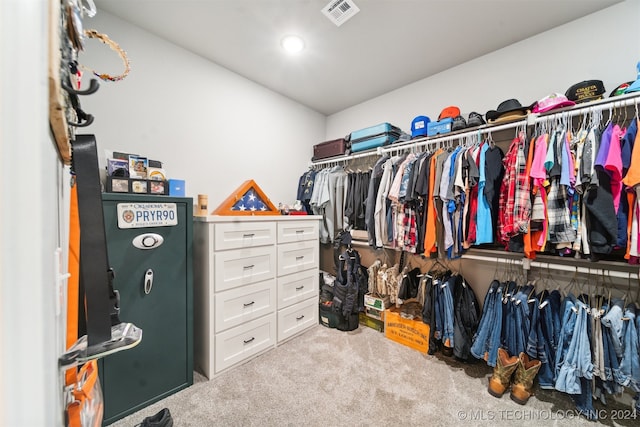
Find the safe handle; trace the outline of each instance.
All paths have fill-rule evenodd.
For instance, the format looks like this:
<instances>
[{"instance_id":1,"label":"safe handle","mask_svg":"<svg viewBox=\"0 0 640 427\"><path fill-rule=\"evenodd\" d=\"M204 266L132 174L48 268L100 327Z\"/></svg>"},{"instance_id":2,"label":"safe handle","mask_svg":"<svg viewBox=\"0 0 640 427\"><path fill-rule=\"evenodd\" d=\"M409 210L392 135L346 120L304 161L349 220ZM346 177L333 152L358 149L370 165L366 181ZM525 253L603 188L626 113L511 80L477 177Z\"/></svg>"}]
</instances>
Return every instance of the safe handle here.
<instances>
[{"instance_id":1,"label":"safe handle","mask_svg":"<svg viewBox=\"0 0 640 427\"><path fill-rule=\"evenodd\" d=\"M144 280L144 292L147 296L151 292L153 285L153 278L154 274L152 269L148 269L145 273Z\"/></svg>"}]
</instances>

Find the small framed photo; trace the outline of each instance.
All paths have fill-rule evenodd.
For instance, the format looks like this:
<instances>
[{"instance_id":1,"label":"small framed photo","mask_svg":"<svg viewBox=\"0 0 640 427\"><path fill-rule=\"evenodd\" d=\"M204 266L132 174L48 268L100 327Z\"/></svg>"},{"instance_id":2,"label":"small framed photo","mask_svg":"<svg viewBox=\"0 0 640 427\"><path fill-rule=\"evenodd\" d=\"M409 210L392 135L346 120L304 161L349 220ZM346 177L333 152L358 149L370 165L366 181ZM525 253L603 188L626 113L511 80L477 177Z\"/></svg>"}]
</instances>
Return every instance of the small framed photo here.
<instances>
[{"instance_id":1,"label":"small framed photo","mask_svg":"<svg viewBox=\"0 0 640 427\"><path fill-rule=\"evenodd\" d=\"M166 181L162 181L150 180L149 182L148 180L150 187L150 193L153 194L158 194L162 195L166 194Z\"/></svg>"},{"instance_id":2,"label":"small framed photo","mask_svg":"<svg viewBox=\"0 0 640 427\"><path fill-rule=\"evenodd\" d=\"M132 178L136 178L147 179L148 158L142 156L130 155L129 158L129 176Z\"/></svg>"},{"instance_id":3,"label":"small framed photo","mask_svg":"<svg viewBox=\"0 0 640 427\"><path fill-rule=\"evenodd\" d=\"M129 178L124 178L108 177L108 187L106 191L116 193L129 193Z\"/></svg>"},{"instance_id":4,"label":"small framed photo","mask_svg":"<svg viewBox=\"0 0 640 427\"><path fill-rule=\"evenodd\" d=\"M131 179L131 192L134 193L139 193L146 194L148 191L148 181L144 180L137 180L133 179L132 181Z\"/></svg>"}]
</instances>

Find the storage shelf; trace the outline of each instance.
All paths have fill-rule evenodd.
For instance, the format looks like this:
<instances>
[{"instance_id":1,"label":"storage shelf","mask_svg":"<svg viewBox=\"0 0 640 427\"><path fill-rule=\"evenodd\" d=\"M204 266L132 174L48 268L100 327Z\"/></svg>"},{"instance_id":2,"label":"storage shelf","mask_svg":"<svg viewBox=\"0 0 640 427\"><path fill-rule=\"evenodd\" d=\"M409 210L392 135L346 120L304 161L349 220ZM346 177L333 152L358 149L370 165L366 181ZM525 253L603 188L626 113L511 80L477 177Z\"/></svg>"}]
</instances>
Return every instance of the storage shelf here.
<instances>
[{"instance_id":1,"label":"storage shelf","mask_svg":"<svg viewBox=\"0 0 640 427\"><path fill-rule=\"evenodd\" d=\"M377 156L409 149L414 149L426 146L436 148L447 142L455 140L462 140L466 138L522 127L531 126L543 122L567 119L582 115L634 106L636 115L640 101L640 91L611 98L607 98L543 113L531 113L522 119L502 124L487 124L470 129L466 129L436 136L419 138L408 141L397 142L387 146L379 147L375 150L361 152L349 155L339 156L319 161L311 161L309 166L316 166L345 163L355 159L372 156Z\"/></svg>"}]
</instances>

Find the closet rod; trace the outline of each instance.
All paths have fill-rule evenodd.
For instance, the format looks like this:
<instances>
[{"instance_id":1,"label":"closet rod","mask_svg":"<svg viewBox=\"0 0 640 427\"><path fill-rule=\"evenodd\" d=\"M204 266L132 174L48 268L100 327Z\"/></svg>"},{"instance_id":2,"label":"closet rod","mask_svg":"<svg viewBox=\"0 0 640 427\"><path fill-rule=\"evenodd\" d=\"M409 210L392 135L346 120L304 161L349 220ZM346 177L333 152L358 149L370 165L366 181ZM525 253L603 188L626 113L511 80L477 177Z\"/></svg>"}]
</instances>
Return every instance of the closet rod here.
<instances>
[{"instance_id":1,"label":"closet rod","mask_svg":"<svg viewBox=\"0 0 640 427\"><path fill-rule=\"evenodd\" d=\"M599 274L604 268L603 267L599 268L595 266L591 268L559 264L546 262L534 261L530 261L528 266L535 268L547 269L547 268L560 271L575 272L586 274ZM482 261L489 263L493 263L497 262L506 264L513 263L523 264L523 259L505 258L496 258L485 256L470 254L466 254L462 256L463 260L468 259ZM625 279L632 278L636 279L639 277L638 273L624 272L613 270L608 270L607 276Z\"/></svg>"}]
</instances>

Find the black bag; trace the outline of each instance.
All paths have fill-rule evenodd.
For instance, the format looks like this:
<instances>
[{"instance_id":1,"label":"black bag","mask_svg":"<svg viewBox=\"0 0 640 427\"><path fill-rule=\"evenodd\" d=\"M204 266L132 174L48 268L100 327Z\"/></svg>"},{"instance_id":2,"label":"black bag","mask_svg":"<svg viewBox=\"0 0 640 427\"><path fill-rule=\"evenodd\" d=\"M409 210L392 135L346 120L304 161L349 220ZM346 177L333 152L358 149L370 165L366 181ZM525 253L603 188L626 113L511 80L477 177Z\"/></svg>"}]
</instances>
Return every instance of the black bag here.
<instances>
[{"instance_id":1,"label":"black bag","mask_svg":"<svg viewBox=\"0 0 640 427\"><path fill-rule=\"evenodd\" d=\"M343 253L339 255L336 266L337 270L336 279L333 286L334 296L332 302L333 311L337 314L339 321L336 329L346 331L350 331L358 328L359 324L358 314L364 310L364 295L368 289L368 274L366 270L360 263L360 254L349 246Z\"/></svg>"},{"instance_id":2,"label":"black bag","mask_svg":"<svg viewBox=\"0 0 640 427\"><path fill-rule=\"evenodd\" d=\"M412 298L416 298L418 293L420 279L419 276L421 272L419 268L414 268L405 275L403 275L399 288L398 293L398 298L404 301Z\"/></svg>"}]
</instances>

